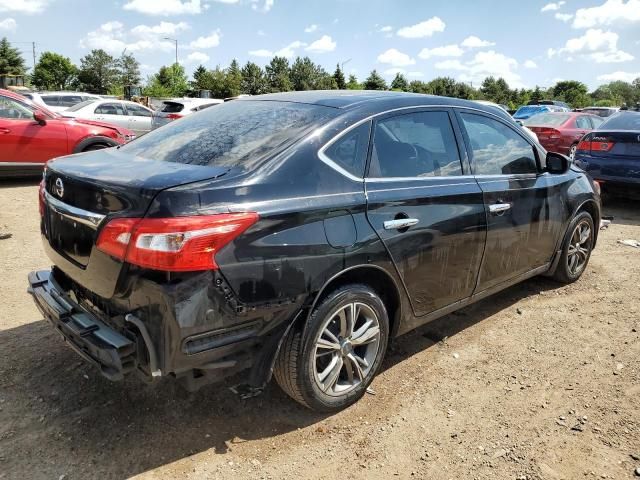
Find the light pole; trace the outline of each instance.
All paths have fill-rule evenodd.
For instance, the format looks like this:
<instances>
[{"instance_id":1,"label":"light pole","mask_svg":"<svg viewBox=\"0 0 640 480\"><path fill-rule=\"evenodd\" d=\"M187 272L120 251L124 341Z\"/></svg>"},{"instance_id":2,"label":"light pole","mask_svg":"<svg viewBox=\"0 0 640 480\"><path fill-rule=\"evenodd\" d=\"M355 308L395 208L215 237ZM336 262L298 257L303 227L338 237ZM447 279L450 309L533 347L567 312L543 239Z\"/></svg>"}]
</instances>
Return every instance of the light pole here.
<instances>
[{"instance_id":1,"label":"light pole","mask_svg":"<svg viewBox=\"0 0 640 480\"><path fill-rule=\"evenodd\" d=\"M164 40L168 40L174 42L175 44L175 63L178 64L178 40L173 38L167 37L163 37Z\"/></svg>"},{"instance_id":2,"label":"light pole","mask_svg":"<svg viewBox=\"0 0 640 480\"><path fill-rule=\"evenodd\" d=\"M344 74L344 65L351 61L352 59L350 58L342 62L341 63L341 69L343 72Z\"/></svg>"}]
</instances>

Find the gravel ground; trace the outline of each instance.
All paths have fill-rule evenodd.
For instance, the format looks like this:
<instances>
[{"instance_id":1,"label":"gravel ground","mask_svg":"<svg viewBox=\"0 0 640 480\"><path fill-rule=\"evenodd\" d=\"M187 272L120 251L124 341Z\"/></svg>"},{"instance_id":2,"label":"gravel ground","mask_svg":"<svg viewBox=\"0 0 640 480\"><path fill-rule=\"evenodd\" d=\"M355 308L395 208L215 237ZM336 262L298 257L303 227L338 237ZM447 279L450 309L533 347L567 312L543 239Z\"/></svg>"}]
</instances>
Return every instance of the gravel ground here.
<instances>
[{"instance_id":1,"label":"gravel ground","mask_svg":"<svg viewBox=\"0 0 640 480\"><path fill-rule=\"evenodd\" d=\"M544 278L530 280L395 340L373 388L375 392L344 412L328 416L315 414L292 402L272 383L259 398L241 401L224 385L210 386L190 395L169 380L148 386L133 378L121 383L110 383L68 349L39 314L25 290L28 271L50 265L40 246L38 230L37 188L32 181L0 184L0 233L10 231L13 237L0 241L2 309L0 316L0 479L219 478L305 478L554 479L632 479L640 461L640 249L617 244L618 239L640 239L640 213L636 202L613 201L604 208L616 221L602 234L585 275L575 284L562 287Z\"/></svg>"}]
</instances>

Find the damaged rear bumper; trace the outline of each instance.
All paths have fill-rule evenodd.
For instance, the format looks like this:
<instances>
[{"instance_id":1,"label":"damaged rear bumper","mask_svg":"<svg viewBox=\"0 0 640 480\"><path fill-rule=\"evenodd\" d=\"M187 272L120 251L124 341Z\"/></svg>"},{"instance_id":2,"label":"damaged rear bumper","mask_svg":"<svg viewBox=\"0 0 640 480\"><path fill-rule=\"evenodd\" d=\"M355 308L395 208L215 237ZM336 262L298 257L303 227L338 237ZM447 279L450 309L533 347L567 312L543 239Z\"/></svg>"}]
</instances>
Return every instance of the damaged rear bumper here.
<instances>
[{"instance_id":1,"label":"damaged rear bumper","mask_svg":"<svg viewBox=\"0 0 640 480\"><path fill-rule=\"evenodd\" d=\"M111 380L119 380L136 368L136 344L131 340L106 324L94 315L89 313L62 293L62 289L58 286L52 276L50 271L37 271L30 273L28 278L29 284L28 292L32 295L36 305L43 315L55 328L69 345L83 358L96 366L105 377Z\"/></svg>"}]
</instances>

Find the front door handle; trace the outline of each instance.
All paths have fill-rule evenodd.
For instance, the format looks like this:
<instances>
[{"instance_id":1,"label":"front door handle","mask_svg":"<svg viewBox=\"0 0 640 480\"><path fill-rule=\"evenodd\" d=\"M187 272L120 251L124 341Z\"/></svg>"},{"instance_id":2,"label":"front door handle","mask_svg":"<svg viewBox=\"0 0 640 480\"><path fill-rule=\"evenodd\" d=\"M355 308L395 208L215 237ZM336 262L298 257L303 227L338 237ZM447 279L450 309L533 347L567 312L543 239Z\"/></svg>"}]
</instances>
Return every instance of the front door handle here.
<instances>
[{"instance_id":1,"label":"front door handle","mask_svg":"<svg viewBox=\"0 0 640 480\"><path fill-rule=\"evenodd\" d=\"M511 204L507 203L497 203L489 206L489 209L491 213L497 215L501 215L505 213L507 211L511 209Z\"/></svg>"},{"instance_id":2,"label":"front door handle","mask_svg":"<svg viewBox=\"0 0 640 480\"><path fill-rule=\"evenodd\" d=\"M408 228L417 224L420 220L413 218L401 218L392 220L385 221L383 225L385 230L396 230L401 229Z\"/></svg>"},{"instance_id":3,"label":"front door handle","mask_svg":"<svg viewBox=\"0 0 640 480\"><path fill-rule=\"evenodd\" d=\"M4 134L8 134L11 133L11 130L7 128L0 128L0 133Z\"/></svg>"}]
</instances>

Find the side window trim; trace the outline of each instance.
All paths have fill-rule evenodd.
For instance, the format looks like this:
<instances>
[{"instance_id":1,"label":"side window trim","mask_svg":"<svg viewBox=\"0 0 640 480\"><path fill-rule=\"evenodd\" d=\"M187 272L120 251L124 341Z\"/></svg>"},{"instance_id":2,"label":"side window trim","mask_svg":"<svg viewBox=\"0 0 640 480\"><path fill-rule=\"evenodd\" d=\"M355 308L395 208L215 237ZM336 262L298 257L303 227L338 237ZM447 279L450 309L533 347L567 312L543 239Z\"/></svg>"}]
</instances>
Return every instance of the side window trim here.
<instances>
[{"instance_id":1,"label":"side window trim","mask_svg":"<svg viewBox=\"0 0 640 480\"><path fill-rule=\"evenodd\" d=\"M334 161L326 155L325 151L338 141L355 129L360 127L364 124L369 124L369 137L365 162L365 174L368 167L368 160L371 148L372 128L372 119L369 118L362 121L359 121L350 126L333 137L318 150L318 156L323 162L349 179L360 182L363 182L363 177L359 177L350 172Z\"/></svg>"},{"instance_id":2,"label":"side window trim","mask_svg":"<svg viewBox=\"0 0 640 480\"><path fill-rule=\"evenodd\" d=\"M454 107L455 116L462 134L466 155L471 166L471 174L477 177L504 177L506 176L514 178L529 178L536 177L544 173L541 163L540 155L538 149L524 133L519 131L499 117L492 115L487 115L483 111L472 109L467 109L463 107ZM537 173L506 174L476 174L475 162L472 154L471 143L466 130L463 126L464 124L460 114L465 113L481 116L498 122L509 128L523 139L532 149L536 161Z\"/></svg>"},{"instance_id":3,"label":"side window trim","mask_svg":"<svg viewBox=\"0 0 640 480\"><path fill-rule=\"evenodd\" d=\"M393 111L383 112L373 117L370 132L370 138L364 177L367 182L408 181L421 181L437 179L448 179L464 177L472 174L468 166L468 158L466 150L461 146L460 142L459 131L456 118L451 107L447 106L427 106L418 106L408 109L400 111ZM369 171L373 149L374 134L376 129L377 123L386 119L421 112L444 112L448 115L456 143L462 174L453 176L439 176L417 177L413 176L405 177L369 177Z\"/></svg>"}]
</instances>

